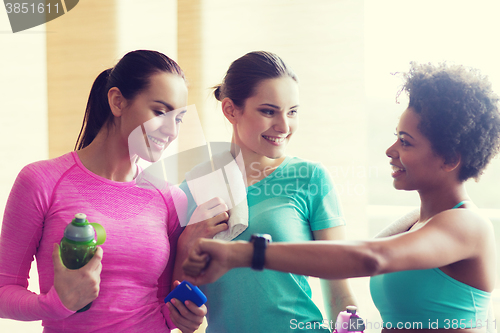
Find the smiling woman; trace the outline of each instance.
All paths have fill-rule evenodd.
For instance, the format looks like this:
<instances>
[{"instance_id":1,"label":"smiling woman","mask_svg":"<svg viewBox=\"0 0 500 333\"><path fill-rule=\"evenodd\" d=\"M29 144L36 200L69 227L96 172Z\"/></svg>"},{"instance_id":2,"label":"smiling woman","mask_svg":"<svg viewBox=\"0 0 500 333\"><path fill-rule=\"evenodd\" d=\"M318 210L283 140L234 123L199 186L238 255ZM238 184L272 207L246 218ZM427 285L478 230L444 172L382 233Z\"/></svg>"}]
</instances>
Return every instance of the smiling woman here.
<instances>
[{"instance_id":1,"label":"smiling woman","mask_svg":"<svg viewBox=\"0 0 500 333\"><path fill-rule=\"evenodd\" d=\"M228 96L222 100L222 108L225 115L234 128L233 139L234 143L241 148L243 153L247 158L247 164L251 154L256 160L260 169L275 169L282 161L287 146L293 134L298 129L298 84L288 76L283 78L266 79L257 84L251 97L247 98L243 108L239 108ZM247 179L249 186L264 178L251 173ZM271 160L262 160L262 157L266 157ZM259 171L258 175L265 175Z\"/></svg>"},{"instance_id":2,"label":"smiling woman","mask_svg":"<svg viewBox=\"0 0 500 333\"><path fill-rule=\"evenodd\" d=\"M291 137L298 127L298 112L299 102L298 79L294 72L277 55L266 52L251 52L233 62L230 67L224 79L223 83L216 87L214 95L221 103L223 113L233 127L233 143L242 149L247 171L247 180L248 186L256 183L265 177L282 163L285 157L285 149ZM258 171L250 174L250 170Z\"/></svg>"},{"instance_id":3,"label":"smiling woman","mask_svg":"<svg viewBox=\"0 0 500 333\"><path fill-rule=\"evenodd\" d=\"M5 210L0 243L0 317L26 321L43 320L44 332L55 332L70 327L75 331L101 330L165 332L178 326L184 332L192 332L198 328L206 311L204 306L198 308L195 304L175 302L164 304L163 300L173 286L172 277L177 239L181 229L174 201L185 202L185 195L177 188L171 187L164 190L144 189L136 184L138 158L154 161L169 144L176 139L187 101L187 89L182 70L175 62L163 54L155 51L140 50L127 53L114 67L100 73L92 86L76 151L53 159L29 164L19 174L13 187ZM76 213L85 213L90 221L101 223L109 236L106 244L99 248L89 263L80 269L70 270L62 265L57 244L63 236L64 228ZM34 294L26 289L29 270L34 256L37 260L41 294ZM92 301L92 308L82 313L74 312Z\"/></svg>"},{"instance_id":4,"label":"smiling woman","mask_svg":"<svg viewBox=\"0 0 500 333\"><path fill-rule=\"evenodd\" d=\"M444 158L440 155L436 154L432 148L432 144L427 137L422 134L418 128L422 118L415 112L413 108L408 108L402 115L397 130L397 140L392 146L387 149L387 155L391 158L392 174L394 181L394 187L399 190L423 190L434 187L441 178L441 171L448 172L450 168L456 168L457 164L450 164L448 168L440 168L444 163Z\"/></svg>"},{"instance_id":5,"label":"smiling woman","mask_svg":"<svg viewBox=\"0 0 500 333\"><path fill-rule=\"evenodd\" d=\"M153 75L150 79L150 88L124 107L119 104L123 102L119 89L110 90L111 99L118 109L119 114L129 114L133 117L124 134L130 133L128 137L129 154L132 161L135 161L138 157L149 162L154 162L159 160L163 151L167 148L170 143L177 138L180 125L186 110L187 89L183 79L179 76L168 73L160 73ZM169 104L165 101L171 101Z\"/></svg>"},{"instance_id":6,"label":"smiling woman","mask_svg":"<svg viewBox=\"0 0 500 333\"><path fill-rule=\"evenodd\" d=\"M232 145L240 148L247 186L248 227L233 240L249 240L253 234L270 234L274 242L284 242L344 239L345 222L333 183L323 165L286 155L286 149L298 126L299 90L296 76L280 57L272 53L261 51L248 53L236 60L230 65L222 84L216 87L213 95L221 102L222 112L233 128ZM322 325L324 318L313 298L307 276L265 270L264 272L242 270L234 271L215 283L201 287L208 299L207 332L288 332L292 327L293 320L310 324L314 329L310 332L329 332L328 328ZM332 320L348 305L356 304L346 280L325 281L325 296L328 309L327 318ZM176 269L182 264L191 245L200 237L211 238L216 223L201 223L186 227L179 239ZM189 187L180 185L188 197L188 214L197 209ZM258 270L258 265L252 267Z\"/></svg>"},{"instance_id":7,"label":"smiling woman","mask_svg":"<svg viewBox=\"0 0 500 333\"><path fill-rule=\"evenodd\" d=\"M488 81L475 70L459 66L412 64L404 89L409 93L410 101L397 126L398 139L386 152L393 167L394 187L399 190L417 190L421 203L418 220L397 235L374 240L358 241L306 242L292 244L283 242L269 244L265 253L265 269L308 275L331 279L371 276L370 287L372 298L382 317L383 331L390 332L394 329L418 332L428 328L436 332L463 331L479 331L492 324L488 317L491 295L495 285L496 261L495 240L492 223L478 211L468 195L464 183L467 179L479 176L491 159L500 150L500 126L499 97L494 94ZM247 242L224 242L199 238L183 267L191 282L199 284L210 283L207 287L227 281L231 268L253 267L254 246Z\"/></svg>"}]
</instances>

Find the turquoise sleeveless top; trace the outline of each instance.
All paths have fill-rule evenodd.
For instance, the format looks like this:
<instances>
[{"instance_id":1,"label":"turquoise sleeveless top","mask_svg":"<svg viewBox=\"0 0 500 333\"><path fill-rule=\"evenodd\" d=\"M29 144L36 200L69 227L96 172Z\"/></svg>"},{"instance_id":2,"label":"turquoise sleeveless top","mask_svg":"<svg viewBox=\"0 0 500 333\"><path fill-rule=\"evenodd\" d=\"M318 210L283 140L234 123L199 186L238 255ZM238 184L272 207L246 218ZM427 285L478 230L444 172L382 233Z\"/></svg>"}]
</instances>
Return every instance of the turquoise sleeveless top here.
<instances>
[{"instance_id":1,"label":"turquoise sleeveless top","mask_svg":"<svg viewBox=\"0 0 500 333\"><path fill-rule=\"evenodd\" d=\"M370 280L370 290L373 301L381 315L384 328L397 328L416 329L429 328L433 329L440 328L448 329L459 328L470 328L486 326L488 309L491 293L475 288L454 279L437 268L422 270L413 270L396 272L374 276ZM454 207L459 207L463 202Z\"/></svg>"}]
</instances>

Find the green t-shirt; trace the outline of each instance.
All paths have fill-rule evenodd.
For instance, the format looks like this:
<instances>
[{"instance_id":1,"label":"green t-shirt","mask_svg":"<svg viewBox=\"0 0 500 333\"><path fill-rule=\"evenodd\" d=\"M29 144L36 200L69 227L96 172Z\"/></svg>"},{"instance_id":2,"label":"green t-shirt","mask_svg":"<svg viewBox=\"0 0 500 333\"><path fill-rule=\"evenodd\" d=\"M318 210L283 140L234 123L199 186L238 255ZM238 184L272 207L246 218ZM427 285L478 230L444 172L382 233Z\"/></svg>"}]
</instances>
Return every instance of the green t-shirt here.
<instances>
[{"instance_id":1,"label":"green t-shirt","mask_svg":"<svg viewBox=\"0 0 500 333\"><path fill-rule=\"evenodd\" d=\"M220 333L234 333L289 332L303 329L309 332L330 332L320 325L323 319L320 311L311 299L311 289L305 276L268 270L260 272L245 268L238 268L228 272L216 282L200 287L208 299L207 332ZM321 164L309 162L298 158L286 157L280 166L266 178L247 188L247 198L249 209L249 227L233 240L249 240L252 233L266 233L271 235L274 242L297 242L314 240L312 231L345 225L339 201L328 173ZM181 186L188 196L188 217L197 208L185 182Z\"/></svg>"}]
</instances>

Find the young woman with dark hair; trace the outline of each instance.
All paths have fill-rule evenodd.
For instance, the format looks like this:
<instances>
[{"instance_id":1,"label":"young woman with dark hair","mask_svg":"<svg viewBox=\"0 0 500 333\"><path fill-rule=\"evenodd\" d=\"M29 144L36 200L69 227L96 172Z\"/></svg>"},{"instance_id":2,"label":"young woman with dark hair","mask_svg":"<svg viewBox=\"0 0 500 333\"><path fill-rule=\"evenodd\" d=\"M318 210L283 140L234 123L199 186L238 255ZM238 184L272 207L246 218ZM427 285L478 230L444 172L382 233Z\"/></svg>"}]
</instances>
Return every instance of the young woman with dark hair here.
<instances>
[{"instance_id":1,"label":"young woman with dark hair","mask_svg":"<svg viewBox=\"0 0 500 333\"><path fill-rule=\"evenodd\" d=\"M247 188L247 199L249 215L248 228L234 240L247 240L255 233L269 233L275 242L289 242L344 239L345 222L336 192L326 169L321 164L285 155L286 147L298 128L299 90L296 75L276 54L259 51L246 54L231 64L222 83L215 88L214 95L221 103L223 113L233 127L232 144L240 149L243 158ZM234 270L217 282L201 287L208 297L207 332L289 332L291 320L314 323L316 327L325 319L311 297L311 290L306 276L270 271L259 272L247 270ZM325 296L330 318L334 320L339 312L356 303L346 280L325 281ZM188 225L179 239L177 263L182 263L192 243L199 237L209 238L213 236L207 229L220 225L216 220L208 222L208 228L202 223ZM188 213L193 211L196 207L188 188L181 186L185 191L189 200ZM313 332L329 332L324 328L318 328Z\"/></svg>"},{"instance_id":2,"label":"young woman with dark hair","mask_svg":"<svg viewBox=\"0 0 500 333\"><path fill-rule=\"evenodd\" d=\"M500 148L500 116L498 108L499 97L492 92L490 83L476 71L459 66L413 64L406 78L405 90L410 94L409 106L403 113L397 127L397 140L386 152L393 170L394 187L399 190L417 190L421 200L419 219L405 232L389 237L365 241L312 242L299 244L281 243L270 243L265 252L265 268L332 279L367 276L372 276L370 286L373 300L381 314L385 332L392 328L418 332L425 328L433 332L446 332L451 330L472 331L483 330L496 323L486 321L489 302L496 280L496 260L494 232L491 222L478 212L467 193L464 181L470 178L477 178ZM212 283L232 268L251 266L254 247L248 242L225 242L199 238L183 267L191 281L198 284Z\"/></svg>"},{"instance_id":3,"label":"young woman with dark hair","mask_svg":"<svg viewBox=\"0 0 500 333\"><path fill-rule=\"evenodd\" d=\"M187 88L182 70L174 61L159 52L139 50L128 53L114 67L101 72L92 86L82 127L75 151L50 160L33 163L25 167L17 177L6 206L0 241L0 317L26 321L41 320L45 332L168 332L177 325L184 332L192 332L199 326L206 312L205 306L198 307L192 303L163 303L164 298L172 288L172 275L177 239L182 229L173 202L186 200L184 194L177 188L161 191L141 188L134 183L139 170L135 162L138 157L153 162L177 135L187 102ZM85 213L90 221L100 223L107 232L107 239L88 264L78 270L69 270L62 265L58 246L66 226L76 213ZM41 294L34 294L27 290L28 275L33 257L37 260ZM93 305L85 312L75 313L91 301Z\"/></svg>"}]
</instances>

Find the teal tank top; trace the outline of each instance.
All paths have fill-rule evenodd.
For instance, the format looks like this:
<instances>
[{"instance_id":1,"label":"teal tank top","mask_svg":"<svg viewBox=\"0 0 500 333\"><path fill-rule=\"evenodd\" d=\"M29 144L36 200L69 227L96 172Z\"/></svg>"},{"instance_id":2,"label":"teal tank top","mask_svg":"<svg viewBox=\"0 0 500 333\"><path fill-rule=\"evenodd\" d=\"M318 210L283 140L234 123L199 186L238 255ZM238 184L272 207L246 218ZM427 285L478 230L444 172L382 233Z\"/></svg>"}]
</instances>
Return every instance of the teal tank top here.
<instances>
[{"instance_id":1,"label":"teal tank top","mask_svg":"<svg viewBox=\"0 0 500 333\"><path fill-rule=\"evenodd\" d=\"M370 290L373 301L381 315L384 328L429 329L445 328L443 329L480 327L486 325L488 309L491 293L472 287L449 276L437 268L422 270L413 270L396 272L374 276L370 280ZM458 208L463 202L454 207Z\"/></svg>"}]
</instances>

